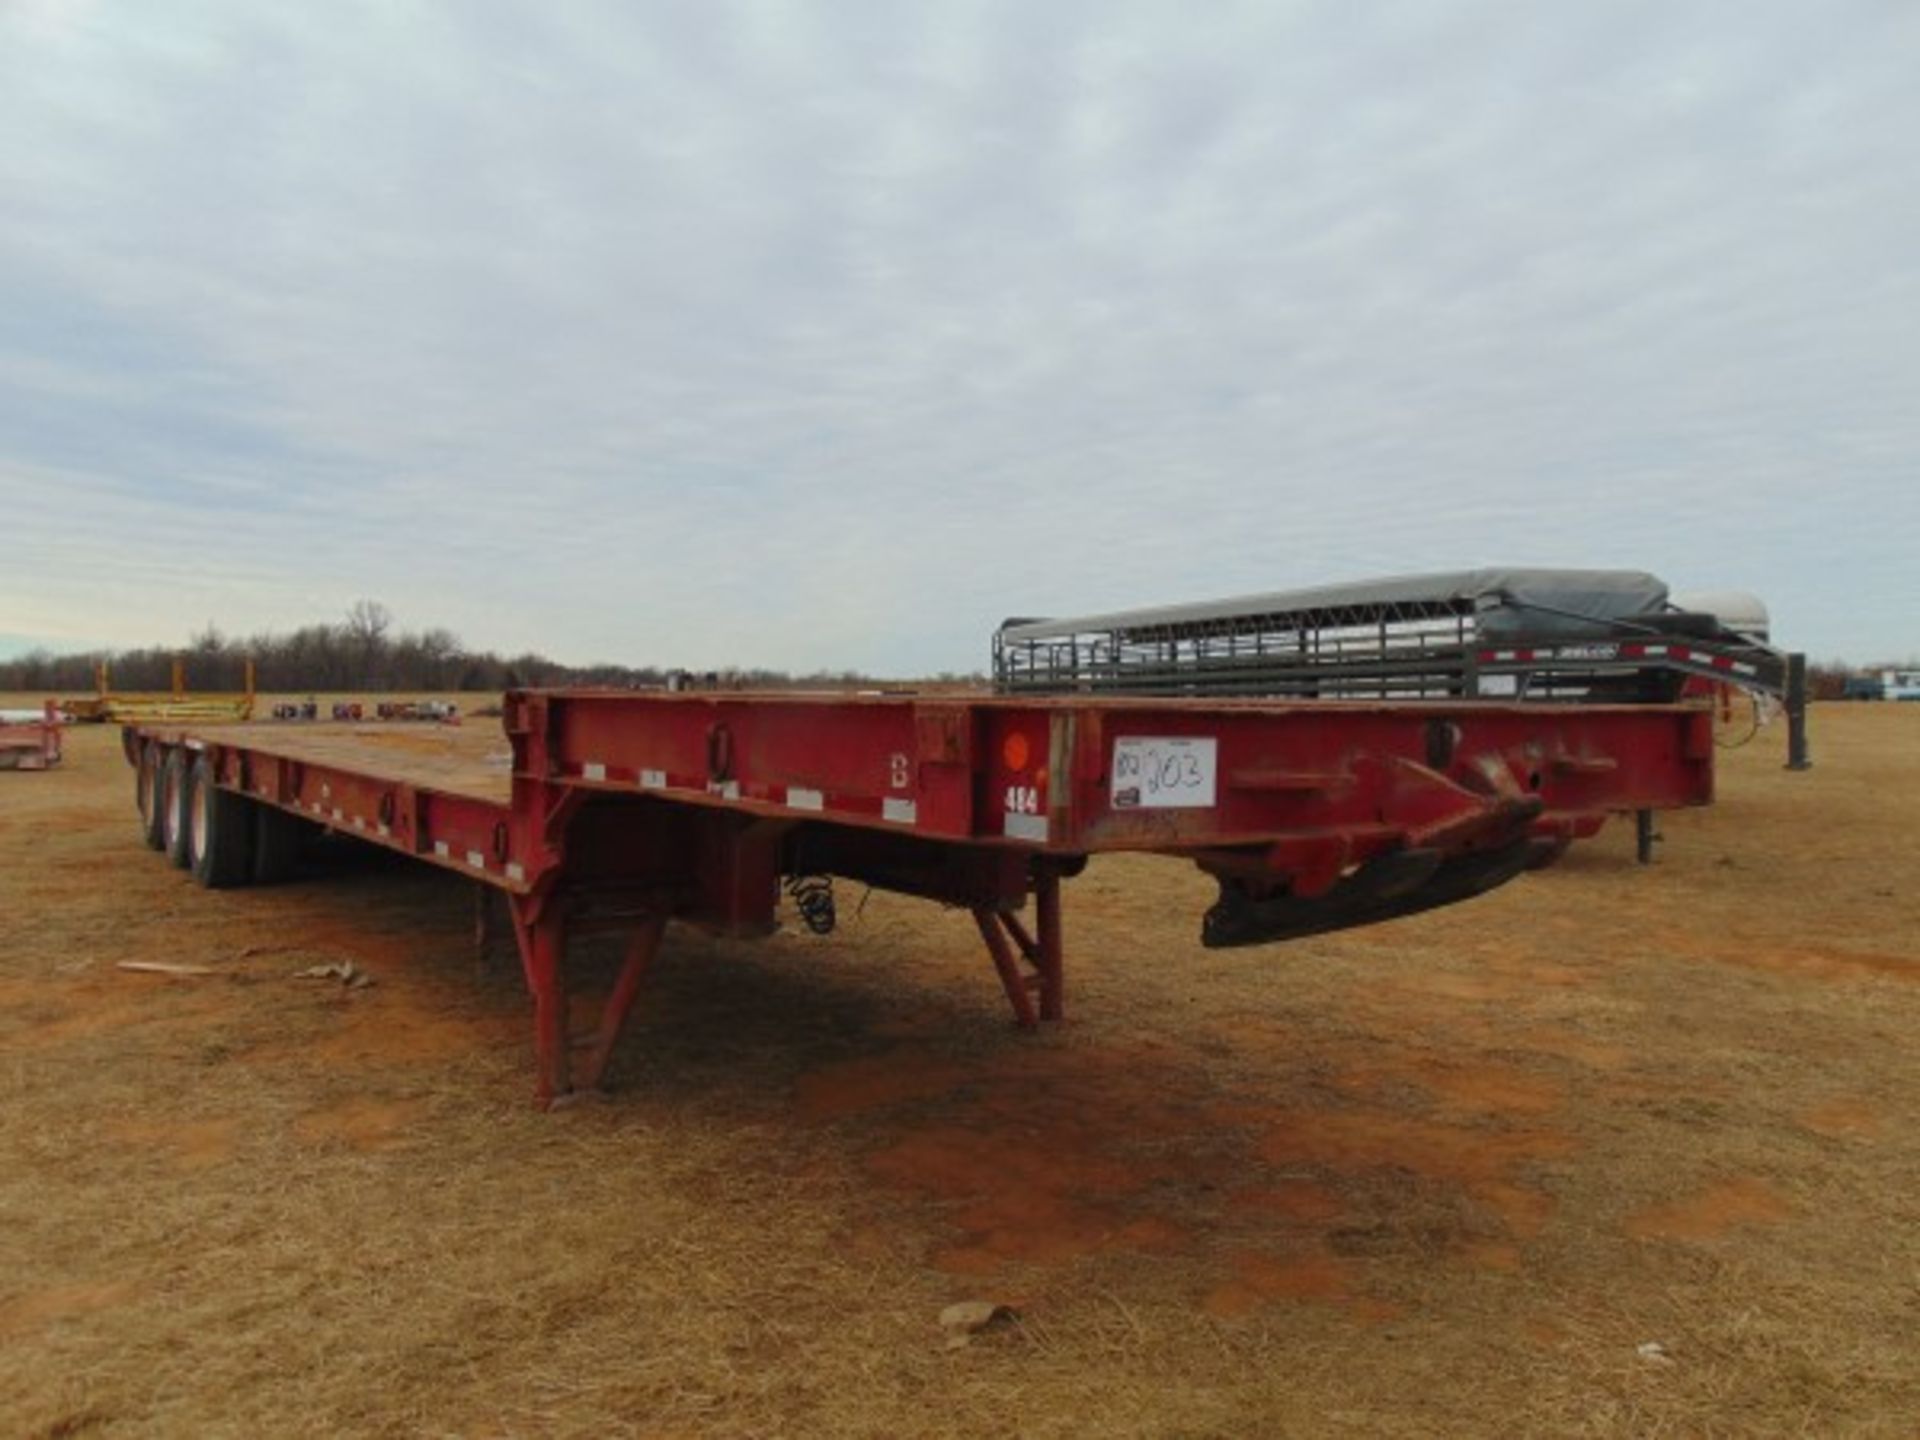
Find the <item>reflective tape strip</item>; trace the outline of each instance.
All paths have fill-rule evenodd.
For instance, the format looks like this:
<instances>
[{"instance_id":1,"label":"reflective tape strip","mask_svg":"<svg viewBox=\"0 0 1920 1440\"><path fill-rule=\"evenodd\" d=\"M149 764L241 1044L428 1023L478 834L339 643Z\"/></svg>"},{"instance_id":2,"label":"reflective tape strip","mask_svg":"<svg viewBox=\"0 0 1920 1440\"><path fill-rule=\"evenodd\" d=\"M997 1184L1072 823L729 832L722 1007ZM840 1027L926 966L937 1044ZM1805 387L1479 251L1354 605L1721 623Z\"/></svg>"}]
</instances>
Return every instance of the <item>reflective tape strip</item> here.
<instances>
[{"instance_id":1,"label":"reflective tape strip","mask_svg":"<svg viewBox=\"0 0 1920 1440\"><path fill-rule=\"evenodd\" d=\"M816 812L824 810L824 795L818 790L800 787L788 787L786 794L786 804L791 808Z\"/></svg>"},{"instance_id":2,"label":"reflective tape strip","mask_svg":"<svg viewBox=\"0 0 1920 1440\"><path fill-rule=\"evenodd\" d=\"M606 768L603 763L595 761L584 762L582 769L582 776L585 780L598 782L606 780Z\"/></svg>"},{"instance_id":3,"label":"reflective tape strip","mask_svg":"<svg viewBox=\"0 0 1920 1440\"><path fill-rule=\"evenodd\" d=\"M661 789L666 788L666 777L664 771L656 769L642 769L639 773L638 783L642 788L655 789Z\"/></svg>"},{"instance_id":4,"label":"reflective tape strip","mask_svg":"<svg viewBox=\"0 0 1920 1440\"><path fill-rule=\"evenodd\" d=\"M442 858L450 858L450 848L448 843L444 841L435 841L433 846L435 855Z\"/></svg>"},{"instance_id":5,"label":"reflective tape strip","mask_svg":"<svg viewBox=\"0 0 1920 1440\"><path fill-rule=\"evenodd\" d=\"M516 862L509 862L505 867L505 873L508 879L517 882L525 881L525 874L523 866Z\"/></svg>"},{"instance_id":6,"label":"reflective tape strip","mask_svg":"<svg viewBox=\"0 0 1920 1440\"><path fill-rule=\"evenodd\" d=\"M727 781L725 782L709 782L707 787L708 793L730 801L737 800L741 796L738 781Z\"/></svg>"},{"instance_id":7,"label":"reflective tape strip","mask_svg":"<svg viewBox=\"0 0 1920 1440\"><path fill-rule=\"evenodd\" d=\"M1004 816L1004 833L1009 838L1035 843L1045 843L1049 836L1049 825L1047 816L1009 813Z\"/></svg>"},{"instance_id":8,"label":"reflective tape strip","mask_svg":"<svg viewBox=\"0 0 1920 1440\"><path fill-rule=\"evenodd\" d=\"M484 855L478 851L468 851L466 855L466 863L473 868L483 870L487 867Z\"/></svg>"},{"instance_id":9,"label":"reflective tape strip","mask_svg":"<svg viewBox=\"0 0 1920 1440\"><path fill-rule=\"evenodd\" d=\"M883 799L882 810L882 819L888 822L911 825L917 824L917 805L915 801L888 797Z\"/></svg>"}]
</instances>

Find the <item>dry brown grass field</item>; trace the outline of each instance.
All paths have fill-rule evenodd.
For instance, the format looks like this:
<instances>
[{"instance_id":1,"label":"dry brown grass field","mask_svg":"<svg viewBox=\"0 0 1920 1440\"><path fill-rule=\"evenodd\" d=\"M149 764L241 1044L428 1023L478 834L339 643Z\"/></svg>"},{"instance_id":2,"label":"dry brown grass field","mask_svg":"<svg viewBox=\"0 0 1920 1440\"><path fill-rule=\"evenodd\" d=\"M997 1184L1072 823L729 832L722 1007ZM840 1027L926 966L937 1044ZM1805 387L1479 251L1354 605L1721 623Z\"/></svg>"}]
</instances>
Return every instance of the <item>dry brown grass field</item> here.
<instances>
[{"instance_id":1,"label":"dry brown grass field","mask_svg":"<svg viewBox=\"0 0 1920 1440\"><path fill-rule=\"evenodd\" d=\"M9 1435L1600 1435L1916 1435L1920 1413L1920 706L1820 707L1813 772L1785 773L1777 729L1723 756L1717 806L1667 818L1659 863L1641 870L1618 823L1550 871L1448 911L1285 946L1210 954L1196 938L1210 886L1193 869L1155 858L1098 861L1066 890L1071 1020L1054 1034L1016 1033L967 917L842 886L841 933L734 944L674 930L602 1104L534 1112L527 1012L511 953L474 957L468 889L455 877L341 849L299 884L207 894L142 846L115 731L76 729L62 770L0 776L0 1432ZM936 1317L953 1300L1011 1304L1019 1318L948 1349ZM293 972L344 958L378 982L352 991ZM117 969L123 959L203 964L218 973L184 979ZM613 955L588 947L588 974L609 974Z\"/></svg>"}]
</instances>

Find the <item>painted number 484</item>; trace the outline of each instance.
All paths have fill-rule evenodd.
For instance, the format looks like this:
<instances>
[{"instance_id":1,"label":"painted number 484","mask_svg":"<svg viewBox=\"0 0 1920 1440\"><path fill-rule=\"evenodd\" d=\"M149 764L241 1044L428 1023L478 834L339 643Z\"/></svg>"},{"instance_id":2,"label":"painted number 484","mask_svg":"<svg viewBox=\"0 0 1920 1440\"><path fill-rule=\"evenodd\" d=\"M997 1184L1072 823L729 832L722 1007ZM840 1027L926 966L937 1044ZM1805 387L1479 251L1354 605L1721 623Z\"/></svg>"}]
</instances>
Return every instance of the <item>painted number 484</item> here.
<instances>
[{"instance_id":1,"label":"painted number 484","mask_svg":"<svg viewBox=\"0 0 1920 1440\"><path fill-rule=\"evenodd\" d=\"M1006 788L1004 804L1005 811L1010 814L1032 815L1039 813L1039 803L1037 786L1010 785Z\"/></svg>"}]
</instances>

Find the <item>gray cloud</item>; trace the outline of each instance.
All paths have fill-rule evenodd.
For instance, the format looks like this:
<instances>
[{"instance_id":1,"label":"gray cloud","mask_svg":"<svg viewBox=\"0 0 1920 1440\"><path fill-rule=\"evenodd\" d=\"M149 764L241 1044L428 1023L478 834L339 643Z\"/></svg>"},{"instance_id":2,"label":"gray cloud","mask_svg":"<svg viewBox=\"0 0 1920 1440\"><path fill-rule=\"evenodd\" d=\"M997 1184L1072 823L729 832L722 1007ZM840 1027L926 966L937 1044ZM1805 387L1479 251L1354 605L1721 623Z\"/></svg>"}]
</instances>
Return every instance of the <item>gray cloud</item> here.
<instances>
[{"instance_id":1,"label":"gray cloud","mask_svg":"<svg viewBox=\"0 0 1920 1440\"><path fill-rule=\"evenodd\" d=\"M1298 7L745 5L267 9L230 3L130 11L40 1L0 13L0 631L131 641L298 622L375 593L412 622L578 658L928 669L977 665L1000 616L1103 608L1415 568L1501 562L1643 565L1682 585L1744 585L1768 597L1789 642L1858 657L1919 649L1920 394L1920 100L1911 84L1920 14L1905 4Z\"/></svg>"}]
</instances>

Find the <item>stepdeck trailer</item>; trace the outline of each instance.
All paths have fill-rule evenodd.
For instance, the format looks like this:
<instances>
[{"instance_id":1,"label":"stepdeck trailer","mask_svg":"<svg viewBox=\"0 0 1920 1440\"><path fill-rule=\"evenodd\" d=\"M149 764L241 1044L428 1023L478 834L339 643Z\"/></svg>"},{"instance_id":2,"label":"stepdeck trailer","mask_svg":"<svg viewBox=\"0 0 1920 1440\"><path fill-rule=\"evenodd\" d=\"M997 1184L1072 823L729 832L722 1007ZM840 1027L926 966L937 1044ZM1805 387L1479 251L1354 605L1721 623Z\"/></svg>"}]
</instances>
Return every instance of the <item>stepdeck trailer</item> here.
<instances>
[{"instance_id":1,"label":"stepdeck trailer","mask_svg":"<svg viewBox=\"0 0 1920 1440\"><path fill-rule=\"evenodd\" d=\"M1253 944L1368 923L1471 898L1555 857L1617 810L1706 804L1712 795L1712 719L1701 705L1555 706L1449 702L1281 704L1237 701L534 691L507 696L501 735L475 727L425 732L328 725L130 726L123 730L147 841L213 888L284 878L306 830L316 825L400 851L505 893L534 1007L539 1103L597 1086L669 920L741 937L771 933L783 886L815 929L832 928L832 876L968 909L1020 1025L1060 1020L1066 995L1060 887L1096 852L1147 851L1191 859L1219 882L1200 932L1207 946ZM568 935L613 929L630 939L597 1031L575 1042L566 1032Z\"/></svg>"}]
</instances>

